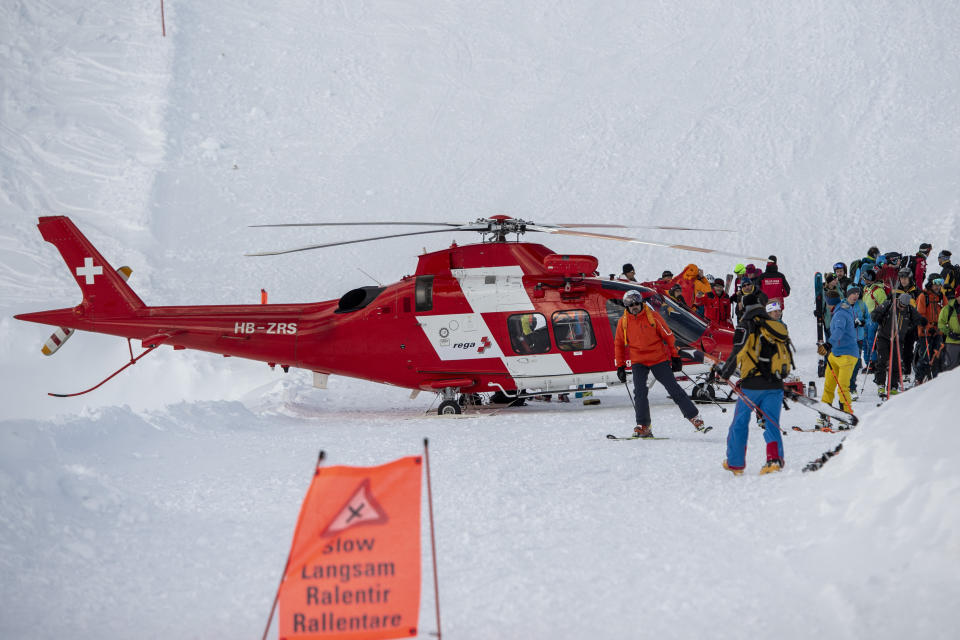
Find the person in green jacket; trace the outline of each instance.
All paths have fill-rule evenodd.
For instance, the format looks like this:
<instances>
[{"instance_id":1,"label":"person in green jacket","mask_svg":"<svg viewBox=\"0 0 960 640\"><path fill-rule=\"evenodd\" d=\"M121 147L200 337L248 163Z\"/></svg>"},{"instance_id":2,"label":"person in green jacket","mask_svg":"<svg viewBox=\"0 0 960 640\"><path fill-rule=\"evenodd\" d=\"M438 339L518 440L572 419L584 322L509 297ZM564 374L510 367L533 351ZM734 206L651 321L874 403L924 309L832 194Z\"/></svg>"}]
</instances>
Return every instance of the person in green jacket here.
<instances>
[{"instance_id":1,"label":"person in green jacket","mask_svg":"<svg viewBox=\"0 0 960 640\"><path fill-rule=\"evenodd\" d=\"M960 365L960 300L956 296L955 290L947 291L948 302L942 309L938 318L938 328L945 337L945 357L944 370L949 370Z\"/></svg>"}]
</instances>

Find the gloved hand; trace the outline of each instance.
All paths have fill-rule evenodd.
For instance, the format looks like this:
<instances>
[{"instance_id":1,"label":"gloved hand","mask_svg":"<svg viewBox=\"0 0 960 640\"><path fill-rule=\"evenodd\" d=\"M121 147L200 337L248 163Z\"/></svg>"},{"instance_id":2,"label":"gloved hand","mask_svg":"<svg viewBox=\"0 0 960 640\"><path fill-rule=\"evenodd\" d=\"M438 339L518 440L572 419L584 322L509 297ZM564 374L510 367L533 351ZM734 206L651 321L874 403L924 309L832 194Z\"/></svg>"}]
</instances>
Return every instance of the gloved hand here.
<instances>
[{"instance_id":1,"label":"gloved hand","mask_svg":"<svg viewBox=\"0 0 960 640\"><path fill-rule=\"evenodd\" d=\"M855 327L862 327L864 326L864 322L859 318L856 318L854 323Z\"/></svg>"},{"instance_id":2,"label":"gloved hand","mask_svg":"<svg viewBox=\"0 0 960 640\"><path fill-rule=\"evenodd\" d=\"M823 317L823 315L822 311L818 310L814 310L814 314L815 318L819 318L818 319Z\"/></svg>"},{"instance_id":3,"label":"gloved hand","mask_svg":"<svg viewBox=\"0 0 960 640\"><path fill-rule=\"evenodd\" d=\"M827 342L822 342L818 344L817 351L820 356L827 356L831 352L832 346Z\"/></svg>"},{"instance_id":4,"label":"gloved hand","mask_svg":"<svg viewBox=\"0 0 960 640\"><path fill-rule=\"evenodd\" d=\"M682 369L682 361L680 357L673 357L671 360L671 367L673 372L680 372Z\"/></svg>"},{"instance_id":5,"label":"gloved hand","mask_svg":"<svg viewBox=\"0 0 960 640\"><path fill-rule=\"evenodd\" d=\"M617 376L618 380L622 383L626 382L626 366L621 366L617 368Z\"/></svg>"}]
</instances>

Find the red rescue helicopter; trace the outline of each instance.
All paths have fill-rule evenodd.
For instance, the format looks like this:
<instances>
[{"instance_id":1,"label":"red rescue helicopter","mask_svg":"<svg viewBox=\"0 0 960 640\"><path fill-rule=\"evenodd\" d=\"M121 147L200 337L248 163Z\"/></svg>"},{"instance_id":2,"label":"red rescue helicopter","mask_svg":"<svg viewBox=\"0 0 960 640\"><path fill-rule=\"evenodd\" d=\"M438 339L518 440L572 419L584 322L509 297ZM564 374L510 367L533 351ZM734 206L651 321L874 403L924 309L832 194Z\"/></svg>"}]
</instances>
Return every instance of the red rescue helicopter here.
<instances>
[{"instance_id":1,"label":"red rescue helicopter","mask_svg":"<svg viewBox=\"0 0 960 640\"><path fill-rule=\"evenodd\" d=\"M614 330L623 310L623 293L634 288L664 317L675 334L687 365L682 376L707 372L710 362L724 359L732 348L732 330L709 323L651 288L597 277L598 259L589 255L558 255L543 245L518 241L526 231L570 235L737 256L721 251L572 229L576 227L623 227L619 225L543 225L501 215L466 223L327 223L254 226L342 226L376 224L436 225L442 228L253 254L272 255L371 240L448 231L478 231L484 239L479 244L457 245L419 256L416 272L388 286L365 286L348 291L340 299L304 304L185 306L147 306L127 283L129 268L114 269L67 216L40 217L38 227L44 239L57 247L84 295L77 307L16 315L18 319L60 327L42 349L51 355L75 329L125 337L130 345L130 361L96 386L74 394L49 394L64 398L90 392L163 344L262 361L274 366L303 368L314 372L314 386L325 388L328 375L340 375L440 394L439 415L461 413L464 399L497 392L511 401L535 395L570 392L590 386L598 390L618 383L614 367ZM134 357L132 340L140 340L143 351ZM710 393L704 377L696 388Z\"/></svg>"}]
</instances>

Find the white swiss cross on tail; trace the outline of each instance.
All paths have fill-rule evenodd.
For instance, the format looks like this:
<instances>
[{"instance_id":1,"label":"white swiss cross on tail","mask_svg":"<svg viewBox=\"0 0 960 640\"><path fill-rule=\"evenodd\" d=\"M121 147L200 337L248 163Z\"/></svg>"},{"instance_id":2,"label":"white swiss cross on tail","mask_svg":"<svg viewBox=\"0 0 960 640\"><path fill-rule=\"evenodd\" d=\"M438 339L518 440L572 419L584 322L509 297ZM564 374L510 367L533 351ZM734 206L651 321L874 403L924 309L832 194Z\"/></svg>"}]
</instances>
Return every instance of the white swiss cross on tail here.
<instances>
[{"instance_id":1,"label":"white swiss cross on tail","mask_svg":"<svg viewBox=\"0 0 960 640\"><path fill-rule=\"evenodd\" d=\"M83 276L86 278L85 283L89 285L94 284L94 277L97 275L102 275L103 271L102 266L94 266L92 257L86 257L84 260L84 267L76 267L76 274L78 277Z\"/></svg>"},{"instance_id":2,"label":"white swiss cross on tail","mask_svg":"<svg viewBox=\"0 0 960 640\"><path fill-rule=\"evenodd\" d=\"M370 491L370 479L365 479L358 487L344 506L322 532L320 537L325 537L337 534L353 526L361 524L382 524L388 521L387 515L383 509L377 502Z\"/></svg>"}]
</instances>

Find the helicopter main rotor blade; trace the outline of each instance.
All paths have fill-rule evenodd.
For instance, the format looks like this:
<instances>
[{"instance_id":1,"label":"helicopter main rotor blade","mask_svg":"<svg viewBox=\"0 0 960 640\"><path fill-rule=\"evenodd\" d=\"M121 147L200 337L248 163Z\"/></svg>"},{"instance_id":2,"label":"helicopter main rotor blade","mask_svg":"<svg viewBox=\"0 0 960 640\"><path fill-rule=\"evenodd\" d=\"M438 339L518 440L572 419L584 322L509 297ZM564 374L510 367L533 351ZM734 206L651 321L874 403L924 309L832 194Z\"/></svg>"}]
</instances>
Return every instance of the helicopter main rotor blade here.
<instances>
[{"instance_id":1,"label":"helicopter main rotor blade","mask_svg":"<svg viewBox=\"0 0 960 640\"><path fill-rule=\"evenodd\" d=\"M710 253L765 262L765 258L694 246L641 240L637 238L590 232L574 231L529 224L525 227L529 231L535 231L553 234L614 240L624 242L669 248L702 253Z\"/></svg>"},{"instance_id":2,"label":"helicopter main rotor blade","mask_svg":"<svg viewBox=\"0 0 960 640\"><path fill-rule=\"evenodd\" d=\"M663 230L686 231L723 232L733 232L733 230L725 229L702 228L673 226L656 226L634 225L604 224L550 224L546 225L536 225L541 226L567 228L615 228L628 229L632 228L639 229L652 229Z\"/></svg>"},{"instance_id":3,"label":"helicopter main rotor blade","mask_svg":"<svg viewBox=\"0 0 960 640\"><path fill-rule=\"evenodd\" d=\"M254 257L286 254L291 253L316 249L337 246L399 237L440 233L463 230L475 230L469 226L465 226L460 228L432 230L428 231L421 231L372 237L345 241L313 245L291 249L263 252L245 254L245 256Z\"/></svg>"},{"instance_id":4,"label":"helicopter main rotor blade","mask_svg":"<svg viewBox=\"0 0 960 640\"><path fill-rule=\"evenodd\" d=\"M463 224L442 222L411 222L384 221L380 222L340 222L318 223L284 223L247 225L250 227L306 227L329 226L367 226L400 225L440 226L455 227L459 227Z\"/></svg>"}]
</instances>

